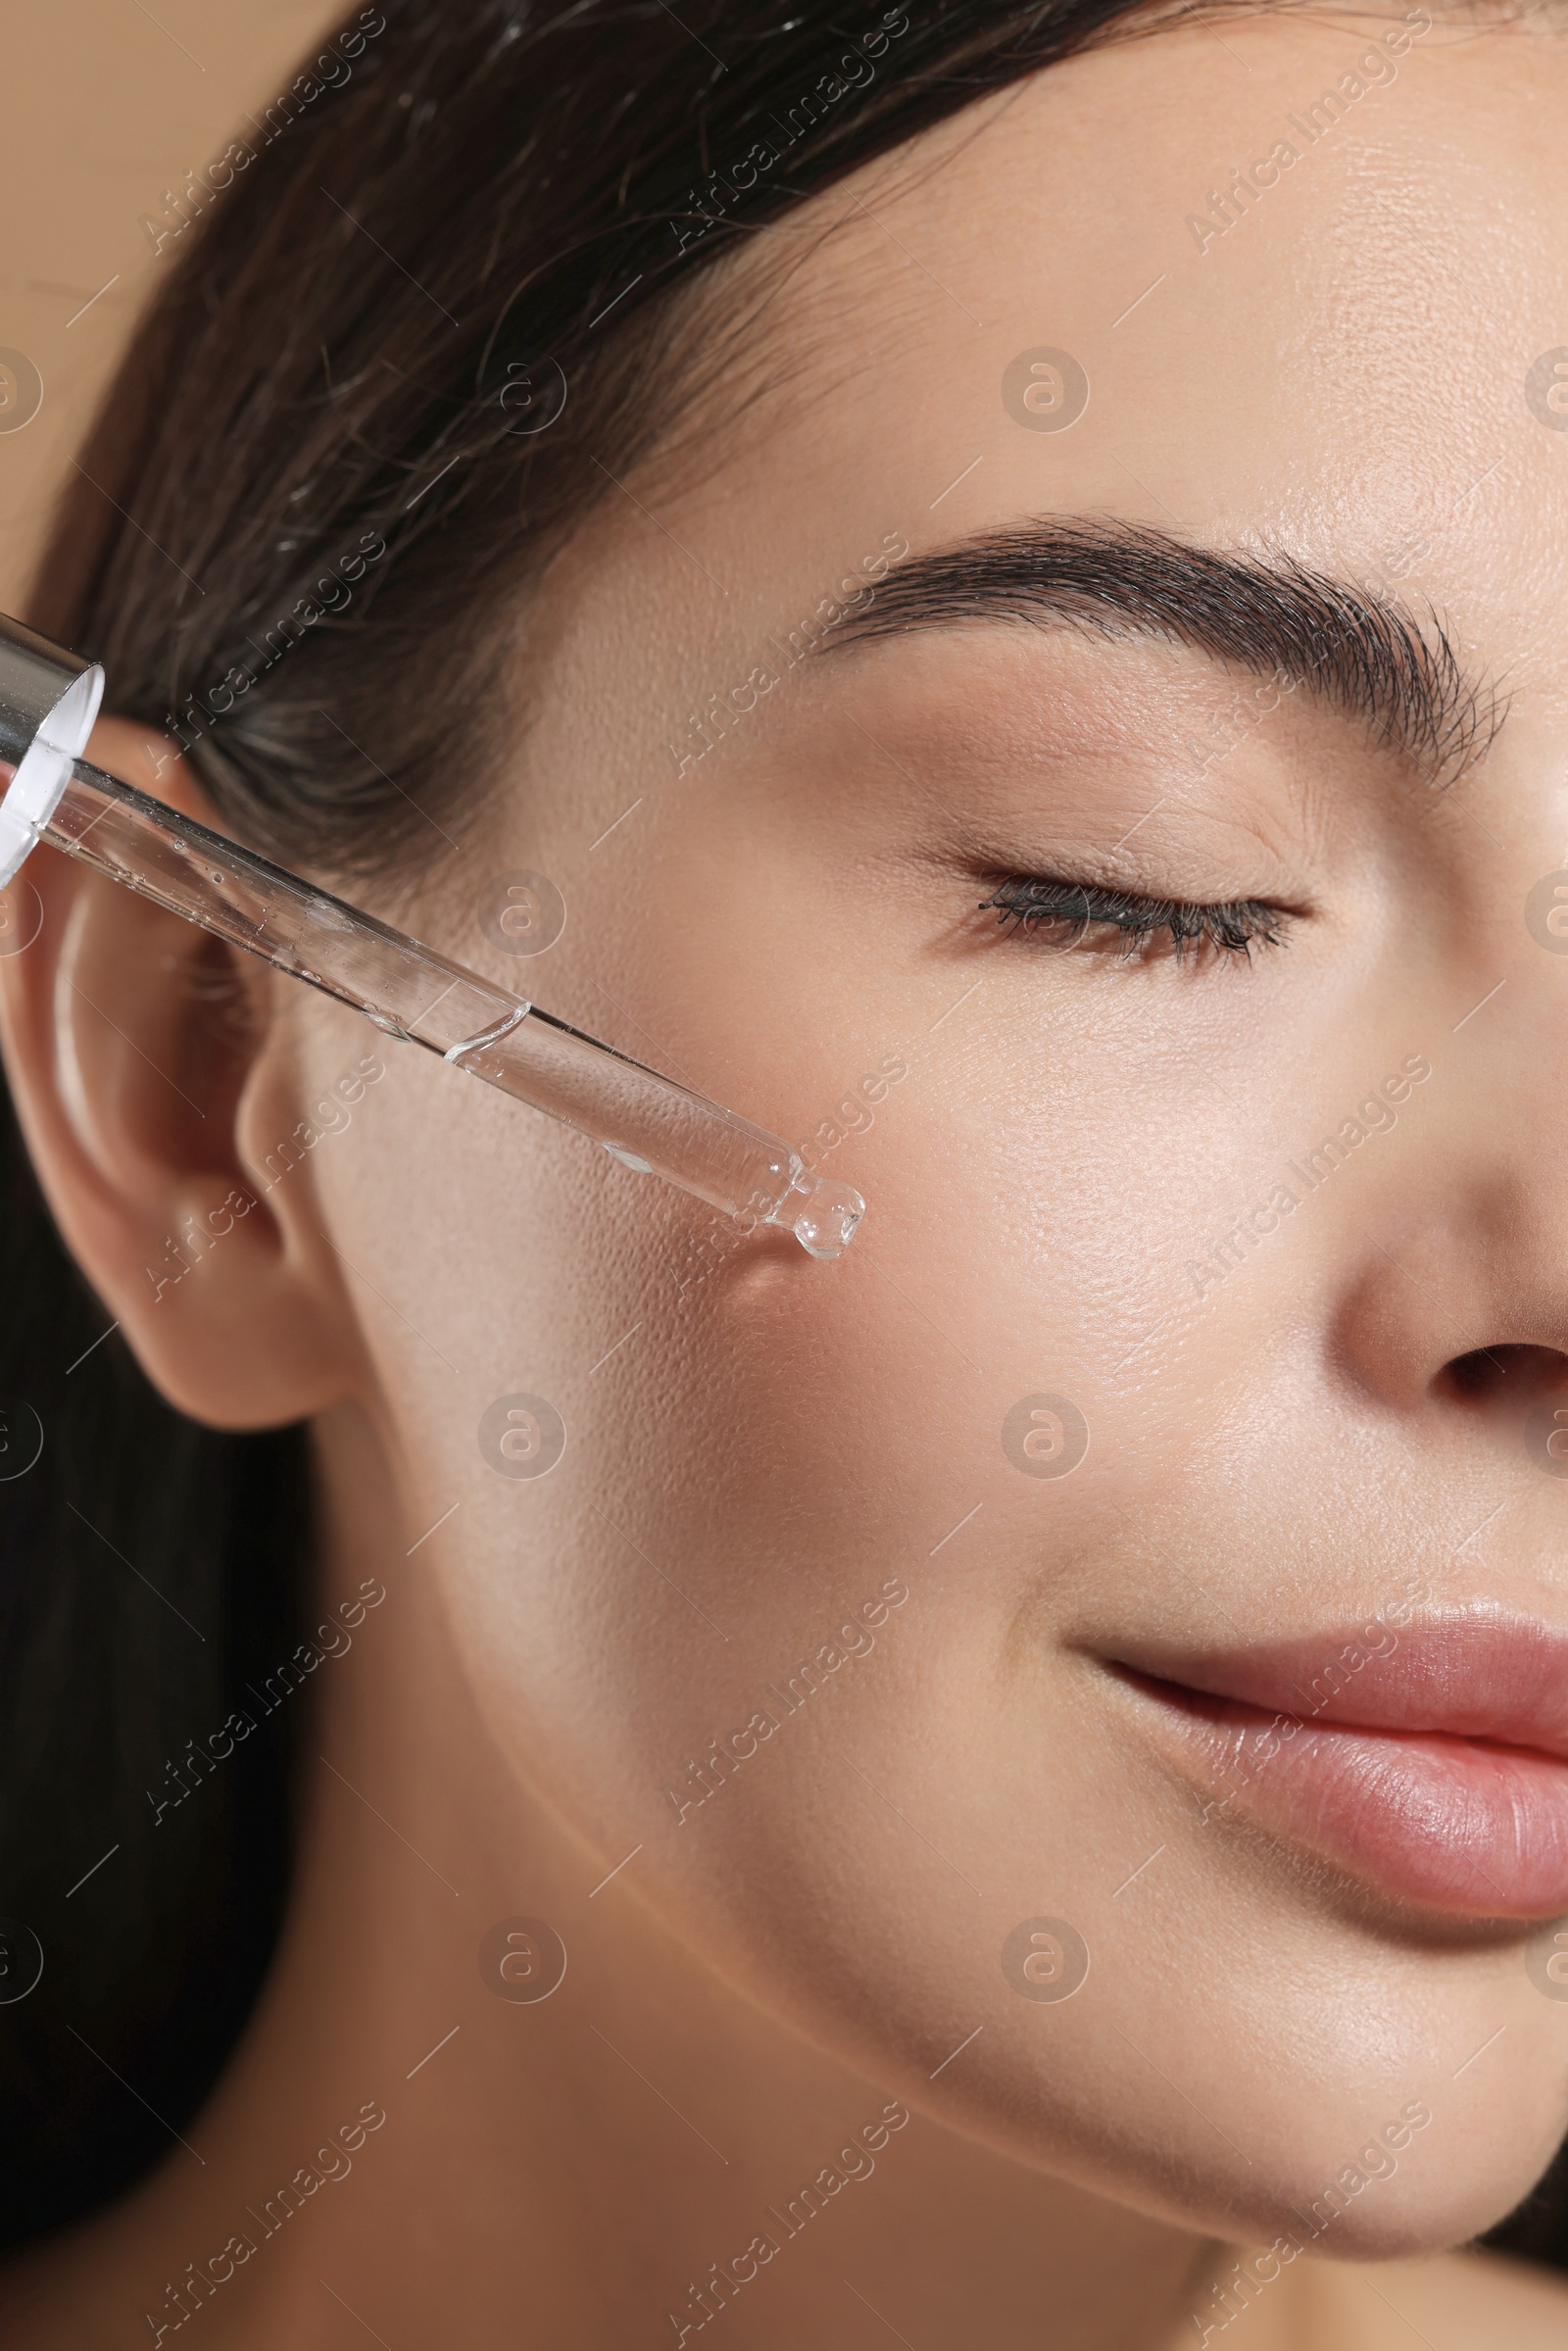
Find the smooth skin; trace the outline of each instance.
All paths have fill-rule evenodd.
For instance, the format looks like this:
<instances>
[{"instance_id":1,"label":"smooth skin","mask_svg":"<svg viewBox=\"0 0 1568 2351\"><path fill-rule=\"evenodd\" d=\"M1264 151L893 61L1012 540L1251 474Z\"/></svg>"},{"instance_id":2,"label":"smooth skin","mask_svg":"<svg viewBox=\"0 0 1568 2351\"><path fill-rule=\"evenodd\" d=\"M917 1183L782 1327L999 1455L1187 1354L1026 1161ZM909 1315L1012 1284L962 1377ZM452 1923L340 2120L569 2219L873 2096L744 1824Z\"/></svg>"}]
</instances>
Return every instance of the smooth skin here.
<instances>
[{"instance_id":1,"label":"smooth skin","mask_svg":"<svg viewBox=\"0 0 1568 2351\"><path fill-rule=\"evenodd\" d=\"M1568 860L1568 445L1526 402L1528 369L1568 338L1568 52L1549 28L1433 28L1223 237L1187 221L1399 18L1272 19L1188 27L1079 61L988 102L787 220L692 298L735 334L698 409L556 563L525 630L530 715L507 793L440 881L387 910L569 1017L804 1142L871 1202L863 1232L836 1266L756 1239L282 980L238 983L257 1019L215 1028L191 984L214 960L197 933L41 853L42 935L0 968L6 1066L62 1230L154 1380L186 1410L232 1428L311 1418L321 1478L321 1615L372 1581L388 1595L313 1680L304 1852L282 1951L231 2067L158 2172L127 2201L10 2270L5 2339L50 2347L173 2339L167 2288L244 2230L257 2246L186 2323L216 2347L697 2341L693 2286L767 2231L780 2244L710 2324L737 2347L959 2345L1534 2346L1562 2341L1568 2291L1459 2245L1525 2195L1568 2125L1568 2005L1543 1996L1525 1963L1535 1925L1423 1912L1246 1818L1212 1811L1103 1660L1129 1641L1281 1640L1361 1621L1416 1584L1568 1626L1561 1484L1531 1460L1520 1416L1562 1390L1568 1359L1568 966L1526 928L1528 892ZM1243 724L1251 678L1193 651L1000 622L926 630L803 661L681 770L687 714L737 684L889 534L920 553L1032 519L1095 515L1303 563L1441 612L1466 666L1508 697L1491 754L1438 789L1357 718L1296 693ZM1054 951L975 914L989 873L1015 868L1284 909L1287 939L1242 959ZM1189 1264L1406 1054L1433 1066L1400 1117L1220 1285L1195 1292ZM1430 2115L1306 2257L1284 2262L1225 2328L1212 2291L1412 2103ZM1068 1478L1023 1476L1000 1442L1008 1410L1040 1391L1074 1399L1092 1441ZM478 1966L486 1933L518 1916L548 1920L570 1962L548 2001L502 1999ZM1041 345L1074 354L1092 396L1067 431L1021 426L999 393L1010 361ZM487 1407L516 1393L549 1398L568 1435L548 1476L501 1476L476 1440ZM1016 1926L1066 1919L1093 1958L1070 2001L1020 1998L1000 1958ZM822 1685L698 1806L688 1767L823 1649ZM569 906L562 940L534 963L495 946L498 875L546 872ZM266 1156L368 1051L387 1072L270 1192ZM270 2236L254 2214L368 2104L386 2118ZM196 788L141 730L106 720L96 755L198 810ZM259 1204L160 1292L169 1242L247 1184ZM840 2181L794 2236L768 2216L828 2166ZM840 2153L892 2105L911 2116L862 2163ZM896 1585L869 1649L838 1630ZM1453 1377L1484 1348L1507 1376Z\"/></svg>"}]
</instances>

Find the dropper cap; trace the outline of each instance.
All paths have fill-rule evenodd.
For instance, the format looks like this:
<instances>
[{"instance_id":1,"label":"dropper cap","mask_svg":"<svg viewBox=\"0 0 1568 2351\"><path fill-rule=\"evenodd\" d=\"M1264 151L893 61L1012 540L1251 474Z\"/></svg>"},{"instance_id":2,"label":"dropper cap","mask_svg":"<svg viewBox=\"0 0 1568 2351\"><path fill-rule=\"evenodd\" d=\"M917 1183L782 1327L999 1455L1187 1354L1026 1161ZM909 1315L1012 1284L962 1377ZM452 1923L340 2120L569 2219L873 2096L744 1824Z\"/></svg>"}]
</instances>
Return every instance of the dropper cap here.
<instances>
[{"instance_id":1,"label":"dropper cap","mask_svg":"<svg viewBox=\"0 0 1568 2351\"><path fill-rule=\"evenodd\" d=\"M0 806L0 888L10 883L54 811L70 778L73 762L83 751L97 715L104 689L103 668L58 647L10 618L0 614L0 761L14 771Z\"/></svg>"}]
</instances>

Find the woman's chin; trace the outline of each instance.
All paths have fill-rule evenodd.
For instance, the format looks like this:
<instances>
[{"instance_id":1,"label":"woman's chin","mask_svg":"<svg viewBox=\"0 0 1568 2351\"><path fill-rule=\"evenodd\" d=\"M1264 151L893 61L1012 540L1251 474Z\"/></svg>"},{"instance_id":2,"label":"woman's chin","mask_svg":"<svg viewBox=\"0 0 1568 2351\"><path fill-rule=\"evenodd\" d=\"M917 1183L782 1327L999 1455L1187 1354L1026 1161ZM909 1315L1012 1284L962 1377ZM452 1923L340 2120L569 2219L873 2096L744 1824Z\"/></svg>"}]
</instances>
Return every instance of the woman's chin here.
<instances>
[{"instance_id":1,"label":"woman's chin","mask_svg":"<svg viewBox=\"0 0 1568 2351\"><path fill-rule=\"evenodd\" d=\"M1557 2150L1555 2122L1544 2131L1508 2131L1508 2116L1493 2143L1479 2154L1468 2141L1464 2166L1444 2162L1389 2173L1363 2168L1343 2149L1313 2169L1294 2154L1257 2178L1236 2166L1184 2175L1179 2154L1152 2166L1133 2181L1122 2173L1084 2183L1175 2228L1239 2245L1276 2248L1282 2271L1304 2259L1373 2265L1428 2257L1469 2244L1499 2224L1530 2195Z\"/></svg>"}]
</instances>

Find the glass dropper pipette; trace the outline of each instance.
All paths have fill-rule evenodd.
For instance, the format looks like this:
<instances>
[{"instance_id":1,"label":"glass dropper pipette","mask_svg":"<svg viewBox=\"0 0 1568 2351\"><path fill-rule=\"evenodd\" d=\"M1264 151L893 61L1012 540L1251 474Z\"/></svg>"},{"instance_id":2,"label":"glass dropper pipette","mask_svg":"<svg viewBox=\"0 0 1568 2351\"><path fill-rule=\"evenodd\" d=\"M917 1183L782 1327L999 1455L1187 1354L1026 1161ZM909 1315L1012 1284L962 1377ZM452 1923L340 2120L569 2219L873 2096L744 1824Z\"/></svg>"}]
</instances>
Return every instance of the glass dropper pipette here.
<instances>
[{"instance_id":1,"label":"glass dropper pipette","mask_svg":"<svg viewBox=\"0 0 1568 2351\"><path fill-rule=\"evenodd\" d=\"M791 1231L812 1256L836 1257L854 1236L865 1203L853 1188L812 1176L787 1143L96 767L79 757L102 694L102 672L0 615L0 885L9 882L39 840L358 1010L390 1037L411 1041L586 1134L633 1171L658 1175L726 1213Z\"/></svg>"}]
</instances>

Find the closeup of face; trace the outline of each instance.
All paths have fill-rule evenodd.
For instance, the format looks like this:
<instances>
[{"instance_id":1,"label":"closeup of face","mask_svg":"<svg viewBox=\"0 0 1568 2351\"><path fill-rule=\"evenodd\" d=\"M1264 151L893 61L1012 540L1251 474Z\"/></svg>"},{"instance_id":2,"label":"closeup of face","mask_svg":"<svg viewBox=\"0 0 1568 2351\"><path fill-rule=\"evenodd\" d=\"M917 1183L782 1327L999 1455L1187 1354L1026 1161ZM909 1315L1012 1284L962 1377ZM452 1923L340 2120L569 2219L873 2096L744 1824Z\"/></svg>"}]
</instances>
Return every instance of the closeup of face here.
<instances>
[{"instance_id":1,"label":"closeup of face","mask_svg":"<svg viewBox=\"0 0 1568 2351\"><path fill-rule=\"evenodd\" d=\"M1462 2239L1521 2198L1568 2120L1568 2014L1551 1924L1568 1911L1568 255L1567 58L1554 32L1446 27L1410 16L1194 25L1086 57L981 103L729 255L682 297L700 384L644 465L606 492L520 616L514 760L436 893L390 910L436 946L779 1134L868 1202L862 1231L836 1264L732 1223L404 1046L312 1157L308 1180L348 1339L311 1403L366 1406L411 1541L461 1504L418 1554L508 1763L609 1862L636 1847L636 1893L700 1959L911 2106L1011 2156L1174 2220L1376 2255ZM347 1014L293 990L240 1114L254 1162L376 1042ZM565 924L541 954L501 919L526 873L560 892ZM352 1509L359 1462L327 1423L323 1474Z\"/></svg>"}]
</instances>

